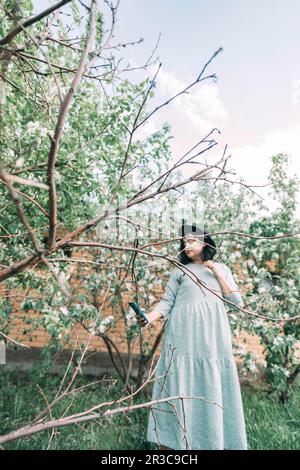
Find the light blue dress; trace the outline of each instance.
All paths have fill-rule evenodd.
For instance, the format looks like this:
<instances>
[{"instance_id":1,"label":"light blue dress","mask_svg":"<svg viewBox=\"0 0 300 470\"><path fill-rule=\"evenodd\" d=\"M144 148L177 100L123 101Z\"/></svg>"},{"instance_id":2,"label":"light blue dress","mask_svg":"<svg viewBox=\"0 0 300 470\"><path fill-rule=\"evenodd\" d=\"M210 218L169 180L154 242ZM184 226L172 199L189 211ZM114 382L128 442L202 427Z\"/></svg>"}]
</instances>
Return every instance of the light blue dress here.
<instances>
[{"instance_id":1,"label":"light blue dress","mask_svg":"<svg viewBox=\"0 0 300 470\"><path fill-rule=\"evenodd\" d=\"M247 442L242 399L238 374L233 352L230 325L224 301L206 289L197 285L177 267L172 270L162 298L154 308L167 318L163 339L162 347L154 377L152 400L175 396L198 397L204 398L177 399L152 405L148 415L147 440L177 450L221 450L226 449L247 450ZM212 271L203 265L190 262L185 266L210 288L221 296L237 305L243 301L230 268L224 264L215 262L221 268L225 278L234 292L228 297L222 296L221 287Z\"/></svg>"}]
</instances>

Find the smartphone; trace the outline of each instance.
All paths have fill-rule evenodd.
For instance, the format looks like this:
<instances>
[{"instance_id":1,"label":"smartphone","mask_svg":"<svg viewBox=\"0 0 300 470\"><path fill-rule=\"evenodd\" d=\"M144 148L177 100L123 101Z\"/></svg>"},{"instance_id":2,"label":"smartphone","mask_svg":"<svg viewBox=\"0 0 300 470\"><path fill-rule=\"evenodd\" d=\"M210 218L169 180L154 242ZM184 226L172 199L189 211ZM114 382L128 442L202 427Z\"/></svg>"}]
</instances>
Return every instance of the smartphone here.
<instances>
[{"instance_id":1,"label":"smartphone","mask_svg":"<svg viewBox=\"0 0 300 470\"><path fill-rule=\"evenodd\" d=\"M149 322L149 321L147 317L143 311L139 308L137 303L135 302L129 302L130 307L133 309L136 314L138 314L138 313L145 319L148 324Z\"/></svg>"}]
</instances>

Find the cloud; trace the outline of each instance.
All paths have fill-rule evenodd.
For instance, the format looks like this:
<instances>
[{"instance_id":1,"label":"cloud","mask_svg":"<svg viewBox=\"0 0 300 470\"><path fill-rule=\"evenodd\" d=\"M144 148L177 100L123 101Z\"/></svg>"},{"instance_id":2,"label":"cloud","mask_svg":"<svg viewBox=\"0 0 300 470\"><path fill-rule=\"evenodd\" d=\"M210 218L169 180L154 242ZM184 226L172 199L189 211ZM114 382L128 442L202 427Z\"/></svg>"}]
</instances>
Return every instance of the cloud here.
<instances>
[{"instance_id":1,"label":"cloud","mask_svg":"<svg viewBox=\"0 0 300 470\"><path fill-rule=\"evenodd\" d=\"M135 134L141 138L145 138L158 131L158 128L156 124L153 119L151 120L149 120L140 128L138 133Z\"/></svg>"},{"instance_id":2,"label":"cloud","mask_svg":"<svg viewBox=\"0 0 300 470\"><path fill-rule=\"evenodd\" d=\"M237 175L241 176L247 184L263 184L267 183L267 179L271 168L271 156L279 153L290 154L290 163L289 172L292 177L295 173L300 179L300 122L297 125L289 129L277 129L271 130L267 133L262 141L256 145L249 145L233 148L229 152L232 156L228 162L229 166L237 170ZM264 188L252 188L264 197L267 197L267 193L270 189L270 187ZM300 195L298 192L298 202L297 215L300 216ZM274 201L268 200L269 205L271 209L276 207Z\"/></svg>"},{"instance_id":3,"label":"cloud","mask_svg":"<svg viewBox=\"0 0 300 470\"><path fill-rule=\"evenodd\" d=\"M199 132L206 132L217 126L224 121L227 116L227 112L219 96L219 88L215 85L200 82L190 89L188 94L179 95L171 104L183 117L187 118L189 123L193 125ZM171 97L186 88L188 84L181 80L172 73L161 69L157 78L157 90L167 97Z\"/></svg>"}]
</instances>

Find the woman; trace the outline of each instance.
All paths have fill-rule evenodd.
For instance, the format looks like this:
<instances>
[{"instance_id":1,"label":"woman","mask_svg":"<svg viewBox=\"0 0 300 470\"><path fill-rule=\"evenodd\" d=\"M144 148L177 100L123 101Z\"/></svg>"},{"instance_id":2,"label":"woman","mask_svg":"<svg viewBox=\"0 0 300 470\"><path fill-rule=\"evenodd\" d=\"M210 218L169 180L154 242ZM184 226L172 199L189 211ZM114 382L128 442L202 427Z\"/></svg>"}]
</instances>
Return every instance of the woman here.
<instances>
[{"instance_id":1,"label":"woman","mask_svg":"<svg viewBox=\"0 0 300 470\"><path fill-rule=\"evenodd\" d=\"M210 450L236 449L247 450L247 443L242 400L238 375L232 348L230 325L222 297L242 307L243 301L231 271L225 264L212 261L216 251L216 245L208 234L194 225L181 225L179 232L181 238L179 260L209 288L199 286L184 272L177 267L173 268L162 299L147 316L150 324L161 316L167 318L161 353L155 373L152 400L175 396L198 397L202 398L178 399L155 404L150 409L147 432L147 441L159 443L160 449L193 450L203 449ZM146 327L146 322L138 315L139 324ZM221 298L217 297L215 291Z\"/></svg>"}]
</instances>

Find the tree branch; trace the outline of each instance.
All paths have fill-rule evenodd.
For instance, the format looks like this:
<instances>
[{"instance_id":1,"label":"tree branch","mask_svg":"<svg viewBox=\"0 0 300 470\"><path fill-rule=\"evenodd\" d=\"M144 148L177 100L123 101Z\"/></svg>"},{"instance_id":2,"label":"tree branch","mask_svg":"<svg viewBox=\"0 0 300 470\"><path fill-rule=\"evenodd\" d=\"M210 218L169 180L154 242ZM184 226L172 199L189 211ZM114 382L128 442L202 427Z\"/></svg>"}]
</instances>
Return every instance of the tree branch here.
<instances>
[{"instance_id":1,"label":"tree branch","mask_svg":"<svg viewBox=\"0 0 300 470\"><path fill-rule=\"evenodd\" d=\"M41 20L50 14L54 11L70 2L72 0L61 0L61 1L54 5L53 5L35 16L29 19L25 20L22 24L23 25L18 25L14 30L7 34L4 38L0 39L0 45L5 45L11 42L13 38L19 34L23 29L28 27Z\"/></svg>"}]
</instances>

